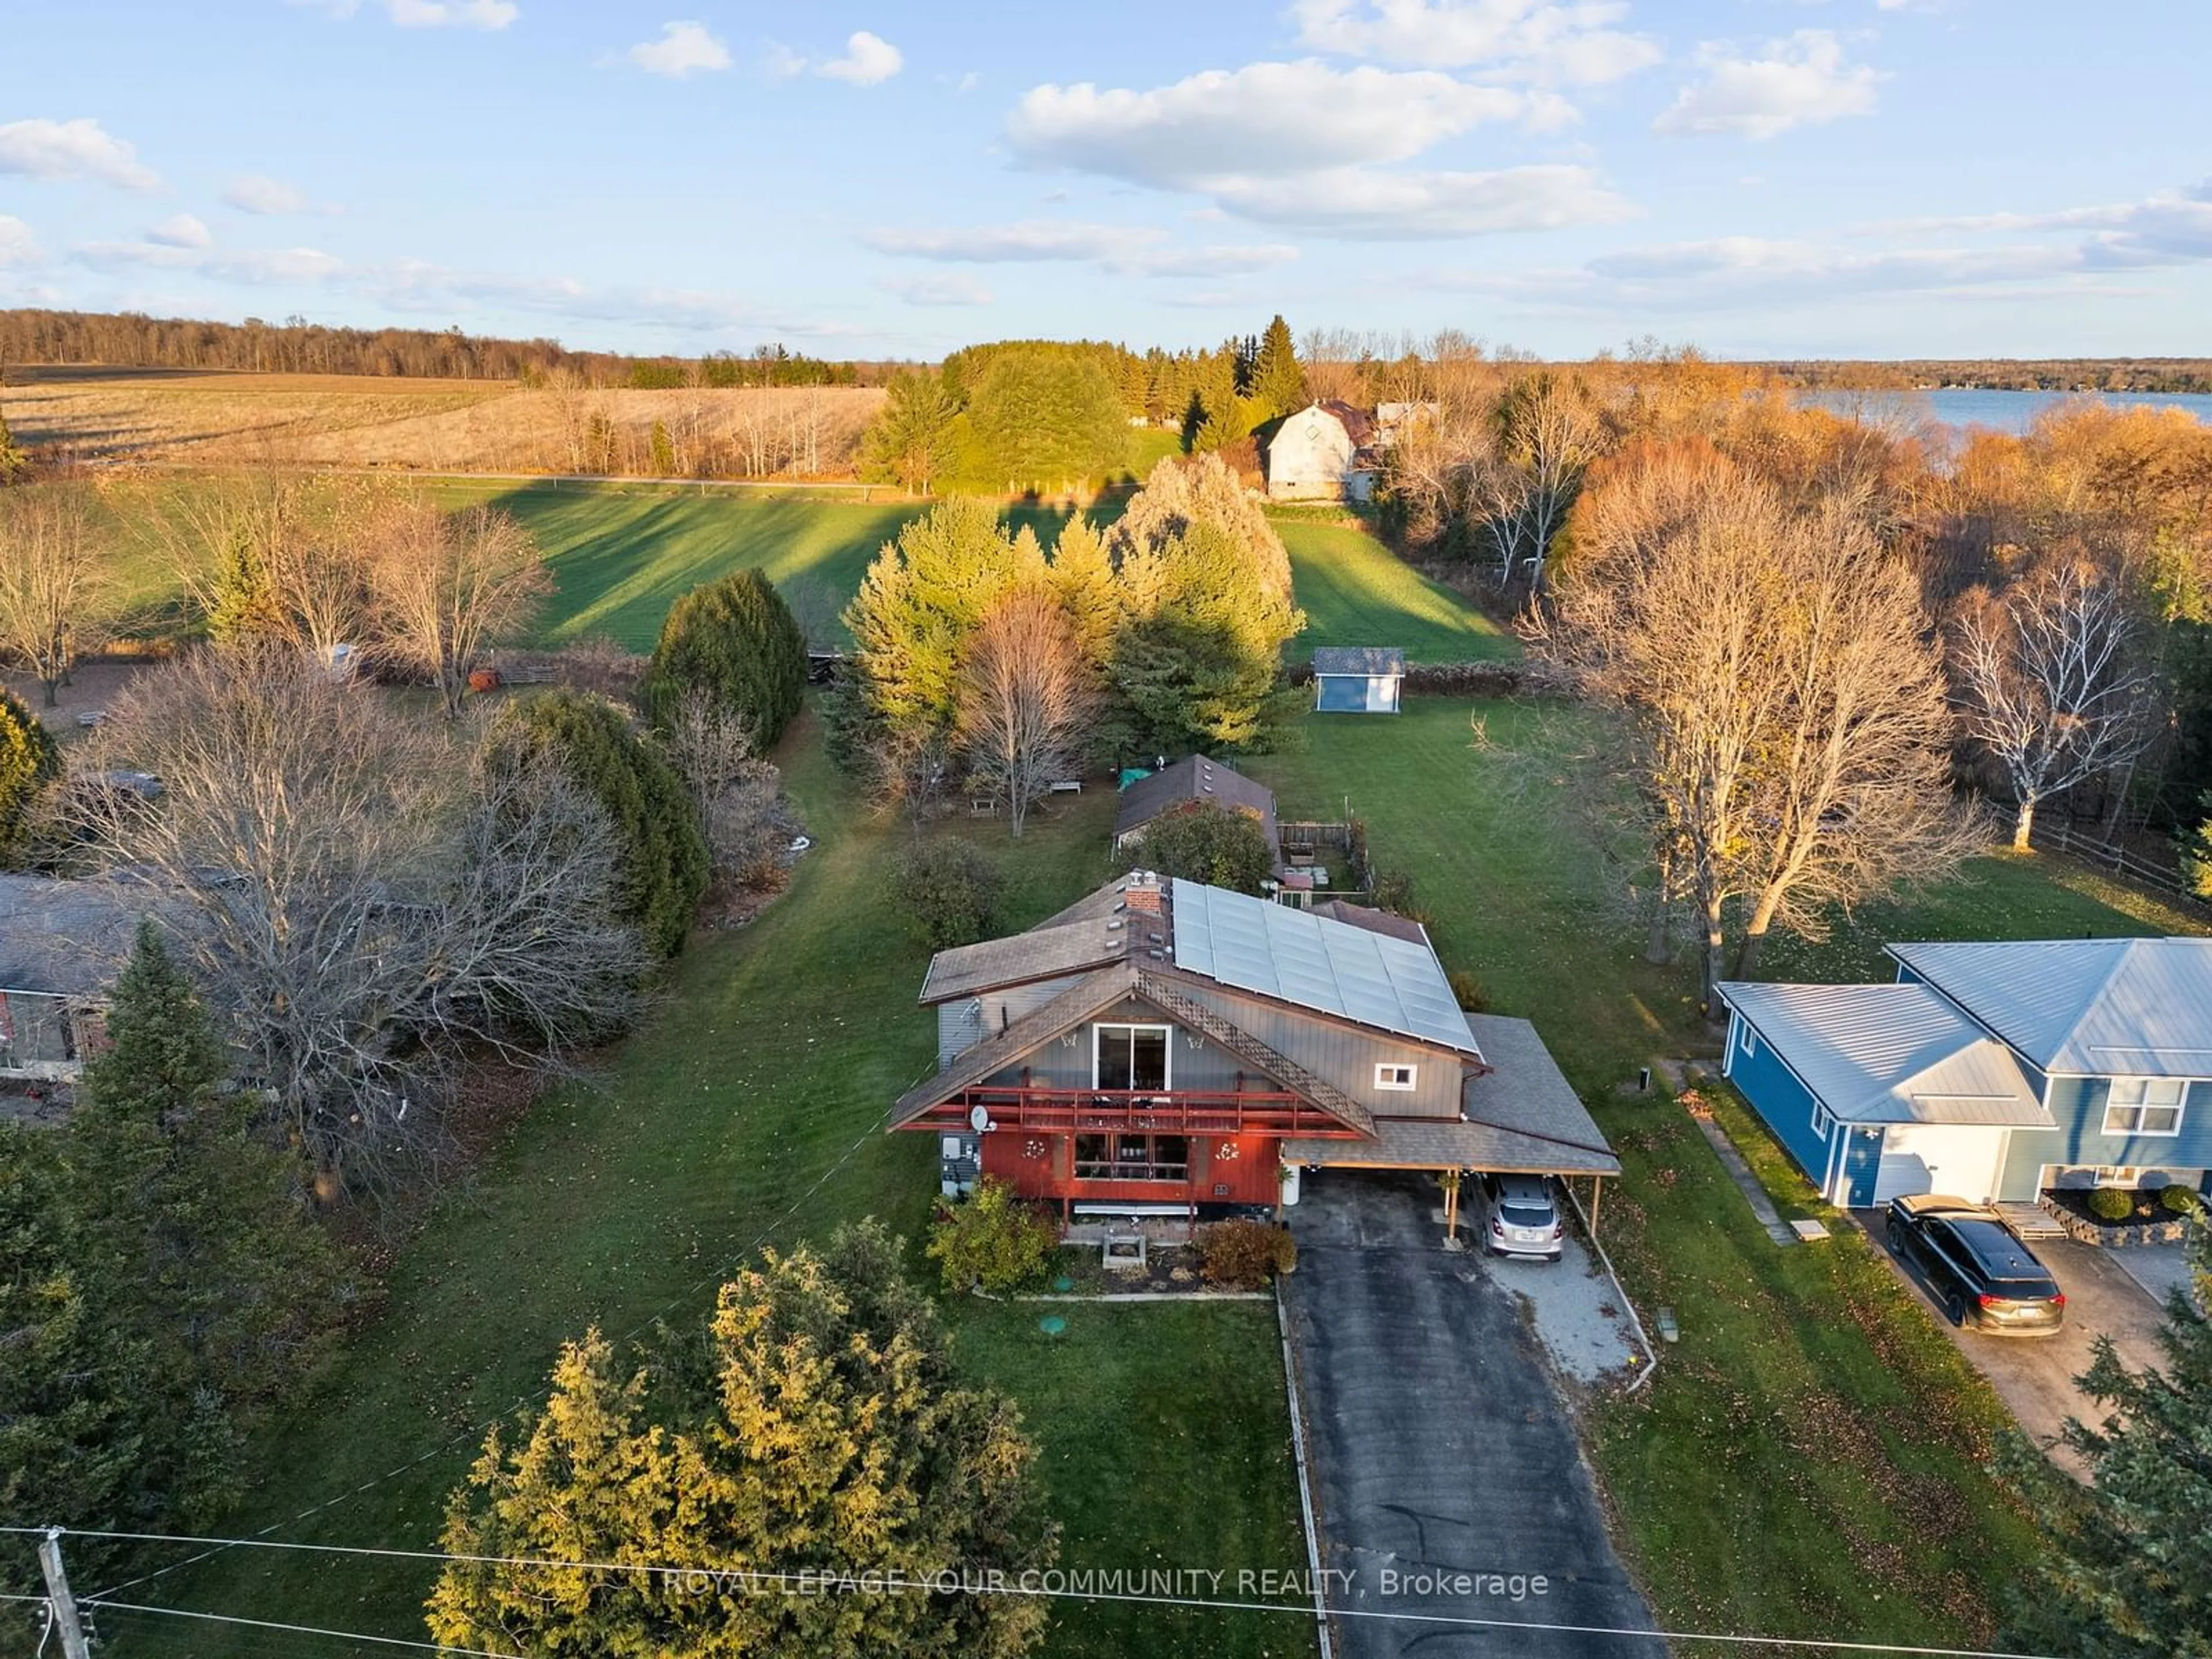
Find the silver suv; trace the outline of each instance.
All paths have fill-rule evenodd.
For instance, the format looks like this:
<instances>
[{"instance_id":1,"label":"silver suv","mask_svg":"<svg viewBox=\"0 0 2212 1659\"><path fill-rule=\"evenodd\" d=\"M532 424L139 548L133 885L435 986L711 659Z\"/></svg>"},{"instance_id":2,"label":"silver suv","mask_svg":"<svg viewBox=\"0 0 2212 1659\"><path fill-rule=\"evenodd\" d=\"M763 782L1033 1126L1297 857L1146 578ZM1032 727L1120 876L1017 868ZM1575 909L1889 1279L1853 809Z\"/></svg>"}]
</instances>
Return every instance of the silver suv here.
<instances>
[{"instance_id":1,"label":"silver suv","mask_svg":"<svg viewBox=\"0 0 2212 1659\"><path fill-rule=\"evenodd\" d=\"M1481 1182L1487 1214L1485 1242L1491 1251L1504 1255L1559 1259L1563 1250L1564 1224L1547 1177L1526 1175L1486 1175Z\"/></svg>"}]
</instances>

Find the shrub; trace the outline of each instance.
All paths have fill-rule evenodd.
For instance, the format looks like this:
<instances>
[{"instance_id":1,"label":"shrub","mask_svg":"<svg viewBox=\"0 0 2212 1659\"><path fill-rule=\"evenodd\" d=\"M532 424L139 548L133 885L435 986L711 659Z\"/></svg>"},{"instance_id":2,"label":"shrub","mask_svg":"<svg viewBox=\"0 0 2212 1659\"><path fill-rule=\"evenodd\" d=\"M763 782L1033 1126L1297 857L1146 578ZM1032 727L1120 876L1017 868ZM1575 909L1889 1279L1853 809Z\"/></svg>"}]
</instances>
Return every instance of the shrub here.
<instances>
[{"instance_id":1,"label":"shrub","mask_svg":"<svg viewBox=\"0 0 2212 1659\"><path fill-rule=\"evenodd\" d=\"M2192 1217L2201 1214L2204 1208L2203 1198L2197 1191L2178 1182L2163 1188L2160 1196L2160 1206L2169 1212L2185 1217Z\"/></svg>"},{"instance_id":2,"label":"shrub","mask_svg":"<svg viewBox=\"0 0 2212 1659\"><path fill-rule=\"evenodd\" d=\"M2107 1222L2118 1222L2133 1215L2136 1197L2133 1192L2116 1188L2098 1188L2091 1193L2087 1202L2093 1216Z\"/></svg>"},{"instance_id":3,"label":"shrub","mask_svg":"<svg viewBox=\"0 0 2212 1659\"><path fill-rule=\"evenodd\" d=\"M920 842L901 858L894 875L894 892L922 941L934 950L975 942L988 935L996 915L1002 882L998 868L977 849L966 842L947 838Z\"/></svg>"},{"instance_id":4,"label":"shrub","mask_svg":"<svg viewBox=\"0 0 2212 1659\"><path fill-rule=\"evenodd\" d=\"M707 837L714 867L745 887L758 889L778 885L783 874L783 857L798 830L798 822L782 799L777 769L763 763L764 775L726 787L708 809Z\"/></svg>"},{"instance_id":5,"label":"shrub","mask_svg":"<svg viewBox=\"0 0 2212 1659\"><path fill-rule=\"evenodd\" d=\"M1465 969L1455 969L1448 974L1449 983L1459 1008L1467 1012L1485 1012L1490 1005L1486 989L1474 975Z\"/></svg>"},{"instance_id":6,"label":"shrub","mask_svg":"<svg viewBox=\"0 0 2212 1659\"><path fill-rule=\"evenodd\" d=\"M1060 1237L1056 1224L1017 1197L1011 1183L986 1176L970 1199L939 1211L927 1247L927 1255L941 1263L945 1289L962 1292L974 1287L1001 1294L1040 1281L1054 1257Z\"/></svg>"},{"instance_id":7,"label":"shrub","mask_svg":"<svg viewBox=\"0 0 2212 1659\"><path fill-rule=\"evenodd\" d=\"M31 804L39 793L60 773L59 754L52 738L28 708L9 693L0 689L0 868L15 863L21 857Z\"/></svg>"},{"instance_id":8,"label":"shrub","mask_svg":"<svg viewBox=\"0 0 2212 1659\"><path fill-rule=\"evenodd\" d=\"M1413 878L1404 872L1388 872L1376 874L1372 894L1374 903L1377 908L1405 919L1425 925L1428 918L1414 903Z\"/></svg>"},{"instance_id":9,"label":"shrub","mask_svg":"<svg viewBox=\"0 0 2212 1659\"><path fill-rule=\"evenodd\" d=\"M680 950L708 878L708 849L685 786L668 762L634 729L628 715L605 699L563 687L516 699L503 707L485 735L486 757L495 766L532 754L551 758L574 784L605 808L614 824L623 848L623 915L638 925L651 949L671 957Z\"/></svg>"},{"instance_id":10,"label":"shrub","mask_svg":"<svg viewBox=\"0 0 2212 1659\"><path fill-rule=\"evenodd\" d=\"M1201 1230L1198 1237L1201 1275L1211 1284L1235 1289L1256 1289L1265 1285L1272 1275L1291 1273L1296 1264L1296 1245L1287 1228L1265 1222L1240 1219L1213 1224Z\"/></svg>"},{"instance_id":11,"label":"shrub","mask_svg":"<svg viewBox=\"0 0 2212 1659\"><path fill-rule=\"evenodd\" d=\"M1117 856L1120 867L1152 869L1161 874L1258 896L1273 874L1277 854L1258 818L1217 801L1202 801L1164 814L1146 827L1143 836Z\"/></svg>"},{"instance_id":12,"label":"shrub","mask_svg":"<svg viewBox=\"0 0 2212 1659\"><path fill-rule=\"evenodd\" d=\"M774 745L802 704L808 669L806 638L775 587L757 569L744 569L693 589L677 601L665 622L641 690L643 703L654 725L665 726L684 692L695 689L708 691L722 708L749 721L763 751Z\"/></svg>"}]
</instances>

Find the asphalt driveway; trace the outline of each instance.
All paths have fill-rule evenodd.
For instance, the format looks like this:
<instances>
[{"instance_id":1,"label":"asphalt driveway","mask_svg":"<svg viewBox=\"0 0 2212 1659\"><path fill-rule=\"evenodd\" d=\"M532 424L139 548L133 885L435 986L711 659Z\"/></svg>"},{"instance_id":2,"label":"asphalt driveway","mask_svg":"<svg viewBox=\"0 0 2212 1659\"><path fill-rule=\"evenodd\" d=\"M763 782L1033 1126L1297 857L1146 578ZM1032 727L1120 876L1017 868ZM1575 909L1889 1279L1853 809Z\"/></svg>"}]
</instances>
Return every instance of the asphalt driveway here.
<instances>
[{"instance_id":1,"label":"asphalt driveway","mask_svg":"<svg viewBox=\"0 0 2212 1659\"><path fill-rule=\"evenodd\" d=\"M2044 1338L1991 1336L1954 1326L1930 1295L1919 1270L1889 1252L1882 1212L1862 1210L1853 1215L1925 1304L1938 1325L1990 1382L2025 1431L2063 1466L2079 1471L2078 1460L2056 1445L2065 1419L2073 1416L2094 1425L2102 1413L2077 1387L2075 1379L2088 1368L2097 1337L2109 1336L2124 1361L2135 1370L2163 1362L2157 1335L2165 1322L2164 1307L2120 1264L2121 1252L2087 1246L2069 1238L2035 1238L2030 1247L2052 1273L2067 1298L2065 1322L2056 1334Z\"/></svg>"},{"instance_id":2,"label":"asphalt driveway","mask_svg":"<svg viewBox=\"0 0 2212 1659\"><path fill-rule=\"evenodd\" d=\"M1302 1200L1290 1213L1300 1256L1284 1288L1310 1442L1317 1517L1332 1611L1396 1614L1396 1618L1338 1617L1339 1650L1349 1659L1460 1659L1468 1655L1524 1659L1658 1659L1666 1650L1656 1638L1589 1634L1589 1627L1650 1630L1650 1616L1609 1541L1598 1497L1563 1404L1515 1300L1469 1255L1443 1249L1434 1185L1407 1173L1326 1170L1307 1179ZM1580 1633L1437 1624L1435 1616L1585 1627Z\"/></svg>"}]
</instances>

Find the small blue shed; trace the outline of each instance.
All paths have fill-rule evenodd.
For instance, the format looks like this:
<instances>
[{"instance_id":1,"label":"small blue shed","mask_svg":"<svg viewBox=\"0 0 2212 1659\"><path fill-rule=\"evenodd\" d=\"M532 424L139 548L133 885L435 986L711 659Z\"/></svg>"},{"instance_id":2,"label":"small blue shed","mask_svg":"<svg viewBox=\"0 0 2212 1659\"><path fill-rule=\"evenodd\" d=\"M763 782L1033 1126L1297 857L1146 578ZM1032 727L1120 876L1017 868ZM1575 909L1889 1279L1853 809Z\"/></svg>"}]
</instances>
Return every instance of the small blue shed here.
<instances>
[{"instance_id":1,"label":"small blue shed","mask_svg":"<svg viewBox=\"0 0 2212 1659\"><path fill-rule=\"evenodd\" d=\"M1401 691L1405 666L1404 652L1397 647L1320 647L1311 653L1318 712L1395 714L1400 712Z\"/></svg>"}]
</instances>

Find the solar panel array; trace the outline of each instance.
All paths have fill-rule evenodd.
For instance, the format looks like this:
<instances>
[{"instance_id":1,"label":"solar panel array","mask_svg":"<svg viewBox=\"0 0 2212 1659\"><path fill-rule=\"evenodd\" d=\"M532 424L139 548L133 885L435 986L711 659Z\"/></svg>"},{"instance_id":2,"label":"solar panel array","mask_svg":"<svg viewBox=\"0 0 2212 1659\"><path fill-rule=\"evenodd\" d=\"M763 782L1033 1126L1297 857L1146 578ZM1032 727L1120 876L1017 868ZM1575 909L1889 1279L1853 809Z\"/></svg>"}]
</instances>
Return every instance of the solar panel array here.
<instances>
[{"instance_id":1,"label":"solar panel array","mask_svg":"<svg viewBox=\"0 0 2212 1659\"><path fill-rule=\"evenodd\" d=\"M1172 885L1174 963L1176 967L1221 983L1477 1055L1480 1051L1433 951L1421 945L1386 936L1264 900L1178 879Z\"/></svg>"}]
</instances>

